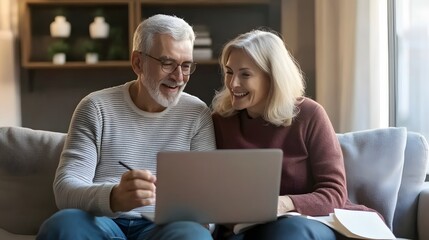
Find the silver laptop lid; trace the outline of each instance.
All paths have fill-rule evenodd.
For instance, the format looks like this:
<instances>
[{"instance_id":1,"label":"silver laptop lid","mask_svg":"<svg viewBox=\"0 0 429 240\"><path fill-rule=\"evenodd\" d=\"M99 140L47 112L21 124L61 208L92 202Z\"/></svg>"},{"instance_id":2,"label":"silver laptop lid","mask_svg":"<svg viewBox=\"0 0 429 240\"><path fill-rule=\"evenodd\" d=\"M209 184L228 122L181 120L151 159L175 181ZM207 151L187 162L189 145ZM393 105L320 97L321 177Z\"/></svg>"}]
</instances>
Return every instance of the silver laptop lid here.
<instances>
[{"instance_id":1,"label":"silver laptop lid","mask_svg":"<svg viewBox=\"0 0 429 240\"><path fill-rule=\"evenodd\" d=\"M237 149L235 150L220 150L200 152L193 151L183 152L159 152L157 159L157 184L155 215L155 223L161 224L173 221L188 220L203 223L236 223L272 221L276 218L283 153L280 149Z\"/></svg>"}]
</instances>

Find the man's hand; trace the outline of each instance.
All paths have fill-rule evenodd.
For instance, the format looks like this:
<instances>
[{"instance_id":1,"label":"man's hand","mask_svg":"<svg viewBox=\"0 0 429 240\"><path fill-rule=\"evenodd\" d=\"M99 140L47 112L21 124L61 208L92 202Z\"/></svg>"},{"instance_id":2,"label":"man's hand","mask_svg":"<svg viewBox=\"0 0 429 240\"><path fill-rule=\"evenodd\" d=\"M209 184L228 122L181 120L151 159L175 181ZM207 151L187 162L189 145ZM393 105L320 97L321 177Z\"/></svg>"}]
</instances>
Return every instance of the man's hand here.
<instances>
[{"instance_id":1,"label":"man's hand","mask_svg":"<svg viewBox=\"0 0 429 240\"><path fill-rule=\"evenodd\" d=\"M156 177L150 171L144 170L132 170L124 173L121 178L120 183L113 188L111 193L110 200L110 205L113 212L122 211L129 211L135 208L143 206L151 205L155 203L156 185L155 187Z\"/></svg>"}]
</instances>

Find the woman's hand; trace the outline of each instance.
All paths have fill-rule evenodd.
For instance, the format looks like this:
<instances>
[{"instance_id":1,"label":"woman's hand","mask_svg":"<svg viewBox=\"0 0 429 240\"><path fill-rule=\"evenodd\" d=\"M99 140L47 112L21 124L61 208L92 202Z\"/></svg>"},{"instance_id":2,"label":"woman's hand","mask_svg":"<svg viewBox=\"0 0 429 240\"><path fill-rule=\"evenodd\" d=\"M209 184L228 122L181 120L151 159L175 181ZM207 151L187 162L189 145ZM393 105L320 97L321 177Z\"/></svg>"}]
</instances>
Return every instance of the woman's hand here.
<instances>
[{"instance_id":1,"label":"woman's hand","mask_svg":"<svg viewBox=\"0 0 429 240\"><path fill-rule=\"evenodd\" d=\"M295 207L290 197L288 196L279 196L278 200L277 215L279 215L292 211L296 210L295 209Z\"/></svg>"},{"instance_id":2,"label":"woman's hand","mask_svg":"<svg viewBox=\"0 0 429 240\"><path fill-rule=\"evenodd\" d=\"M112 212L123 211L129 211L135 208L143 206L151 205L155 203L156 191L156 185L155 187L156 177L150 171L144 170L132 170L124 173L121 178L120 183L113 188L110 197L110 204Z\"/></svg>"}]
</instances>

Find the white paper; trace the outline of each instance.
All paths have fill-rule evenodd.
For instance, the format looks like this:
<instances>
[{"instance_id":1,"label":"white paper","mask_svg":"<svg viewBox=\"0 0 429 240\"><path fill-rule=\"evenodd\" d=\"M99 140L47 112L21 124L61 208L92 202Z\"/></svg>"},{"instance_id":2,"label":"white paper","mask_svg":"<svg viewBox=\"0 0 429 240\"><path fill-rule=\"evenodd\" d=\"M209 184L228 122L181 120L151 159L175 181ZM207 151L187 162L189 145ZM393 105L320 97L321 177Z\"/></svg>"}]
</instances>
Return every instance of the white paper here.
<instances>
[{"instance_id":1,"label":"white paper","mask_svg":"<svg viewBox=\"0 0 429 240\"><path fill-rule=\"evenodd\" d=\"M334 213L332 213L328 216L321 216L315 217L302 215L295 212L290 212L283 215L279 215L278 217L287 216L299 216L318 221L335 230L345 236L350 238L365 239L397 239L376 212L360 211L338 209L334 209ZM234 233L236 234L244 231L259 223L250 223L244 224L236 224L234 227Z\"/></svg>"},{"instance_id":2,"label":"white paper","mask_svg":"<svg viewBox=\"0 0 429 240\"><path fill-rule=\"evenodd\" d=\"M340 209L334 209L335 217L338 221L352 233L360 237L371 239L396 239L394 235L382 220L377 213L373 212L365 211L356 211Z\"/></svg>"}]
</instances>

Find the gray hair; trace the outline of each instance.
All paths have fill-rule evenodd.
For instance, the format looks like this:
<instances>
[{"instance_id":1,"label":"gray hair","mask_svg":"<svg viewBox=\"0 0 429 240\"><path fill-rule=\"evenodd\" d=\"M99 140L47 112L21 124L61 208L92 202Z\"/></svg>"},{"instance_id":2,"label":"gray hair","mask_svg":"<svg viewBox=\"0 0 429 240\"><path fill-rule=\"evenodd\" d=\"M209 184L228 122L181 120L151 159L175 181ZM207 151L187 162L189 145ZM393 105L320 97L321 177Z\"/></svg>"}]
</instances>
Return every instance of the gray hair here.
<instances>
[{"instance_id":1,"label":"gray hair","mask_svg":"<svg viewBox=\"0 0 429 240\"><path fill-rule=\"evenodd\" d=\"M133 51L139 51L146 52L150 51L153 43L154 35L159 34L167 34L171 35L174 39L179 41L184 40L189 40L193 45L195 38L195 34L192 27L185 21L179 17L161 14L157 14L146 19L139 24L134 33L133 42Z\"/></svg>"},{"instance_id":2,"label":"gray hair","mask_svg":"<svg viewBox=\"0 0 429 240\"><path fill-rule=\"evenodd\" d=\"M288 51L281 37L273 31L263 30L254 30L240 35L226 44L223 49L220 59L221 68L224 69L230 54L233 49L240 49L246 52L251 59L255 62L258 67L268 75L271 81L269 94L267 97L267 102L262 117L267 121L278 126L282 125L287 126L291 124L292 120L296 115L298 111L296 104L301 101L304 94L305 84L302 73L298 65ZM232 108L230 91L225 83L221 90L217 92L212 102L213 112L225 117L233 115L238 112Z\"/></svg>"}]
</instances>

